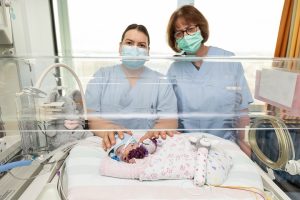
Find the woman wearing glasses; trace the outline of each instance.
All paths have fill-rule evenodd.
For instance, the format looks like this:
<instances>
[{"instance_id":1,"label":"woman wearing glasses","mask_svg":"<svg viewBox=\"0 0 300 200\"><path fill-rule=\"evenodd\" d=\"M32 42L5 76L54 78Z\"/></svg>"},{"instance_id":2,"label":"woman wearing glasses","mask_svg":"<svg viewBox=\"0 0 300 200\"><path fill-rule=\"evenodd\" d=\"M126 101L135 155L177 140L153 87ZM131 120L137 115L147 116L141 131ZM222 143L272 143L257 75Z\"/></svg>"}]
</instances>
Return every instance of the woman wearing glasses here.
<instances>
[{"instance_id":1,"label":"woman wearing glasses","mask_svg":"<svg viewBox=\"0 0 300 200\"><path fill-rule=\"evenodd\" d=\"M188 60L190 56L205 57L224 57L235 56L232 52L227 51L217 47L204 45L209 36L209 31L208 22L201 12L191 5L187 5L178 9L171 15L167 29L167 37L169 46L176 52L180 53L186 57L187 61L174 62L169 69L168 74L177 97L179 117L179 127L185 132L208 132L217 136L237 142L243 151L249 155L251 151L244 141L244 131L239 131L238 135L233 129L240 128L240 130L245 127L249 122L248 111L248 106L253 100L244 76L244 72L241 63L228 60L220 62L213 62L209 59L205 60Z\"/></svg>"},{"instance_id":2,"label":"woman wearing glasses","mask_svg":"<svg viewBox=\"0 0 300 200\"><path fill-rule=\"evenodd\" d=\"M165 79L161 79L162 75L144 66L145 60L144 56L148 56L150 47L150 38L147 30L143 25L131 24L126 29L122 35L119 47L120 56L143 57L134 61L132 58L122 59L122 63L109 67L99 69L94 75L93 79L88 83L85 96L86 96L87 107L90 113L89 120L89 128L97 135L103 138L103 146L105 150L115 144L115 133L122 139L125 133L132 134L131 129L150 129L141 140L161 136L164 140L167 135L172 136L175 131L162 131L164 130L177 128L177 105L176 97L171 84ZM174 118L170 117L172 114ZM154 131L158 129L161 131Z\"/></svg>"}]
</instances>

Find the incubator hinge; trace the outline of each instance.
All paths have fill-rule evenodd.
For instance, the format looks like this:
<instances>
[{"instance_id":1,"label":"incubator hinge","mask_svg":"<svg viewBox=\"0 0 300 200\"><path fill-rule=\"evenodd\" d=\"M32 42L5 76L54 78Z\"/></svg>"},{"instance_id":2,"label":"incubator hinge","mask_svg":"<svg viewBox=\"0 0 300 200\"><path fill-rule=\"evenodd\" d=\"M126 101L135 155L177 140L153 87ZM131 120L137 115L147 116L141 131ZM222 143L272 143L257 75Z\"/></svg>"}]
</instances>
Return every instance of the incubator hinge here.
<instances>
[{"instance_id":1,"label":"incubator hinge","mask_svg":"<svg viewBox=\"0 0 300 200\"><path fill-rule=\"evenodd\" d=\"M289 160L286 165L285 167L285 171L292 175L296 175L299 174L300 176L300 160Z\"/></svg>"},{"instance_id":2,"label":"incubator hinge","mask_svg":"<svg viewBox=\"0 0 300 200\"><path fill-rule=\"evenodd\" d=\"M268 176L273 180L275 180L275 175L273 169L267 167L266 169L267 171Z\"/></svg>"}]
</instances>

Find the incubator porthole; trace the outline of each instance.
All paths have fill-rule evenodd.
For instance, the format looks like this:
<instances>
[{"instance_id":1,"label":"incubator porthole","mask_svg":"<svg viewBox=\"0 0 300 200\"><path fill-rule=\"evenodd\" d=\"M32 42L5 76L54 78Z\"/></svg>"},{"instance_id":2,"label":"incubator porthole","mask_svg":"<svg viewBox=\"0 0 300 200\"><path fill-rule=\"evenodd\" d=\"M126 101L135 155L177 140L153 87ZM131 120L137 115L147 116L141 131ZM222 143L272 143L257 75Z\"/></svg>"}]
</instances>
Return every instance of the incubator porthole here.
<instances>
[{"instance_id":1,"label":"incubator porthole","mask_svg":"<svg viewBox=\"0 0 300 200\"><path fill-rule=\"evenodd\" d=\"M288 129L282 121L274 117L266 116L260 117L254 119L249 132L249 141L253 152L262 163L266 166L272 169L279 170L284 170L286 163L290 160L294 159L295 155L294 150L294 146L289 133Z\"/></svg>"},{"instance_id":2,"label":"incubator porthole","mask_svg":"<svg viewBox=\"0 0 300 200\"><path fill-rule=\"evenodd\" d=\"M275 132L267 130L261 130L259 134L255 134L257 145L260 151L264 153L266 155L272 155L268 157L272 162L276 162L279 158L279 143L277 137L274 137ZM268 129L272 126L269 124L261 124L257 127L260 129L266 128ZM271 147L273 148L268 148Z\"/></svg>"}]
</instances>

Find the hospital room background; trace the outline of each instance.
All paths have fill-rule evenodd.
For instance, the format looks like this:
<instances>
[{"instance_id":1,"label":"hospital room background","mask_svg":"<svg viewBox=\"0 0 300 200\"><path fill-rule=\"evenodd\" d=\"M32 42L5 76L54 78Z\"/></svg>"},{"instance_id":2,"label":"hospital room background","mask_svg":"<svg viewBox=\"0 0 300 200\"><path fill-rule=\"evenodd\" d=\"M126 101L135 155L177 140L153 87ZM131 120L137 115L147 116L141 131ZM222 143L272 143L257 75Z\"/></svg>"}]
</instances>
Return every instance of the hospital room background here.
<instances>
[{"instance_id":1,"label":"hospital room background","mask_svg":"<svg viewBox=\"0 0 300 200\"><path fill-rule=\"evenodd\" d=\"M300 0L294 0L126 0L107 1L87 0L0 0L0 199L134 199L260 199L293 200L300 199L300 30ZM245 132L244 142L251 148L251 153L247 156L234 142L208 134L211 130L200 129L187 133L183 133L184 137L206 138L211 144L209 151L223 150L232 160L226 179L219 185L205 184L200 187L194 185L191 179L139 180L111 177L102 175L99 170L107 156L102 147L101 138L94 136L88 128L89 116L85 98L86 88L97 70L110 66L117 65L125 58L119 55L119 45L122 33L132 23L142 24L147 27L151 39L150 54L144 58L147 67L160 73L162 80L166 80L169 68L173 63L200 61L218 66L224 63L241 64L253 101L249 106L249 124L244 128L233 127L229 130L237 133L241 130ZM236 54L230 57L201 57L177 55L167 44L166 33L168 22L172 13L182 5L193 5L203 13L208 21L210 34L206 45L224 48ZM73 120L75 116L82 123L74 129L55 123L64 120ZM69 102L76 104L74 110L66 112L65 108ZM134 135L140 136L149 130L131 130ZM225 85L226 90L235 90L235 87ZM114 85L121 85L125 82L115 80ZM205 117L210 113L199 113ZM225 115L220 111L219 116Z\"/></svg>"}]
</instances>

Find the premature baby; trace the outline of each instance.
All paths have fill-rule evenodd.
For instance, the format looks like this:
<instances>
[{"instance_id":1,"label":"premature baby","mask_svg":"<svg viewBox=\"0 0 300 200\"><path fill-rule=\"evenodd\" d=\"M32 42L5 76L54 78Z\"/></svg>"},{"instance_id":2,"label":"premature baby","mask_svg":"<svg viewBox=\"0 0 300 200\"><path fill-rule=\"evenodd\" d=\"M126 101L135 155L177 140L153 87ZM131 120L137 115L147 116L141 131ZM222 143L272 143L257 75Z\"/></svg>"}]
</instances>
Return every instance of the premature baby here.
<instances>
[{"instance_id":1,"label":"premature baby","mask_svg":"<svg viewBox=\"0 0 300 200\"><path fill-rule=\"evenodd\" d=\"M139 147L146 147L149 145L138 144L132 136L125 136L123 140L117 138L116 145L111 148L108 153L109 156L103 160L100 165L100 174L106 176L131 179L146 180L181 179L193 179L195 185L200 186L205 184L214 185L221 185L225 181L232 166L232 158L226 154L223 150L217 149L210 147L208 138L195 138L191 140L186 134L179 134L162 141L160 145L154 143L154 151L144 153L140 153Z\"/></svg>"}]
</instances>

